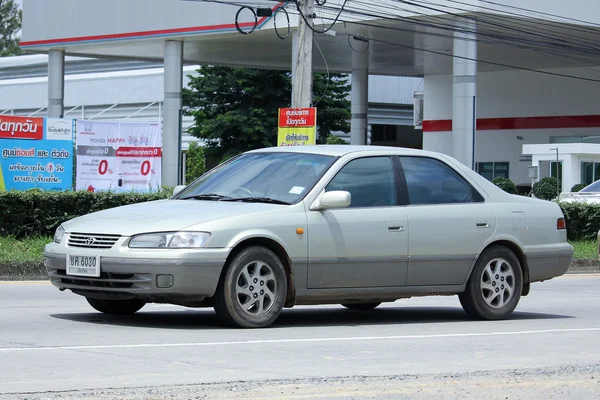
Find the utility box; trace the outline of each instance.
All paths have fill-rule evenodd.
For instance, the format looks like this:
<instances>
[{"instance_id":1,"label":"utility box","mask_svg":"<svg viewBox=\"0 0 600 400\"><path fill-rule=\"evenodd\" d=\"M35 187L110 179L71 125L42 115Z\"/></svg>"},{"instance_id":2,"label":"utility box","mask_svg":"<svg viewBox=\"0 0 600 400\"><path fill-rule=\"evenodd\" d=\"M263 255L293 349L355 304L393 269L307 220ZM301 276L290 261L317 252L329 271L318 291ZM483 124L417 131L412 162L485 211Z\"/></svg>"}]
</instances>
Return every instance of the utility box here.
<instances>
[{"instance_id":1,"label":"utility box","mask_svg":"<svg viewBox=\"0 0 600 400\"><path fill-rule=\"evenodd\" d=\"M538 177L539 167L537 166L530 166L528 172L528 177L532 179L537 179Z\"/></svg>"}]
</instances>

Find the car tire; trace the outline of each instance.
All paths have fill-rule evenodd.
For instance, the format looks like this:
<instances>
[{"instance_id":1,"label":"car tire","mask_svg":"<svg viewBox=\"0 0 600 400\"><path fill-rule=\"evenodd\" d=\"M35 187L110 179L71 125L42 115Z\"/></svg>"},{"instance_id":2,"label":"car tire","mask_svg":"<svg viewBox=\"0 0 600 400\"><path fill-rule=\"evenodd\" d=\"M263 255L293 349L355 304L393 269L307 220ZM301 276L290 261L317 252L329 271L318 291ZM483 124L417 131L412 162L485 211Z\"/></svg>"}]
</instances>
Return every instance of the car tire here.
<instances>
[{"instance_id":1,"label":"car tire","mask_svg":"<svg viewBox=\"0 0 600 400\"><path fill-rule=\"evenodd\" d=\"M227 325L243 328L263 328L269 326L278 318L284 305L287 293L287 276L283 263L275 253L265 247L250 247L241 251L231 260L219 284L214 300L214 308L219 318Z\"/></svg>"},{"instance_id":2,"label":"car tire","mask_svg":"<svg viewBox=\"0 0 600 400\"><path fill-rule=\"evenodd\" d=\"M493 246L483 252L477 261L475 266L467 283L465 292L459 294L459 300L466 313L474 319L495 320L507 319L517 306L521 297L523 282L522 268L518 259L512 251L502 246Z\"/></svg>"},{"instance_id":3,"label":"car tire","mask_svg":"<svg viewBox=\"0 0 600 400\"><path fill-rule=\"evenodd\" d=\"M131 315L135 313L144 307L145 302L136 299L126 300L112 300L98 299L86 297L87 301L92 307L98 311L106 314L117 315Z\"/></svg>"},{"instance_id":4,"label":"car tire","mask_svg":"<svg viewBox=\"0 0 600 400\"><path fill-rule=\"evenodd\" d=\"M356 303L342 304L342 306L350 310L363 311L373 310L381 304L381 302L376 302L374 303Z\"/></svg>"}]
</instances>

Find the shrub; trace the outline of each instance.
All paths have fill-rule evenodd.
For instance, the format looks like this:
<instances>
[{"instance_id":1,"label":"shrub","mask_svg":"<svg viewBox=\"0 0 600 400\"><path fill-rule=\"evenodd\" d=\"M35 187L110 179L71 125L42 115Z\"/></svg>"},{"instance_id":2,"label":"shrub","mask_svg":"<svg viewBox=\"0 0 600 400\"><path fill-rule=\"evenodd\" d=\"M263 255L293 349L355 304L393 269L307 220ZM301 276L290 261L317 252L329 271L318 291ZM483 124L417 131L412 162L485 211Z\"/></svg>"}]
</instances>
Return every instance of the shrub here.
<instances>
[{"instance_id":1,"label":"shrub","mask_svg":"<svg viewBox=\"0 0 600 400\"><path fill-rule=\"evenodd\" d=\"M515 185L510 179L498 177L499 178L495 178L492 182L497 186L504 190L506 192L512 194L518 194L517 189Z\"/></svg>"},{"instance_id":2,"label":"shrub","mask_svg":"<svg viewBox=\"0 0 600 400\"><path fill-rule=\"evenodd\" d=\"M580 191L588 185L582 184L576 184L571 188L571 192L578 192Z\"/></svg>"},{"instance_id":3,"label":"shrub","mask_svg":"<svg viewBox=\"0 0 600 400\"><path fill-rule=\"evenodd\" d=\"M345 140L335 135L331 134L327 136L326 140L326 144L332 145L343 144L347 144Z\"/></svg>"},{"instance_id":4,"label":"shrub","mask_svg":"<svg viewBox=\"0 0 600 400\"><path fill-rule=\"evenodd\" d=\"M546 200L550 201L557 197L557 178L553 177L546 177L537 182L533 186L533 192L534 196L540 199Z\"/></svg>"},{"instance_id":5,"label":"shrub","mask_svg":"<svg viewBox=\"0 0 600 400\"><path fill-rule=\"evenodd\" d=\"M200 145L196 142L191 142L187 153L186 170L186 183L190 183L199 177L206 172L206 158L203 146Z\"/></svg>"},{"instance_id":6,"label":"shrub","mask_svg":"<svg viewBox=\"0 0 600 400\"><path fill-rule=\"evenodd\" d=\"M0 227L0 236L13 236L17 238L53 235L56 228L64 221L93 212L120 206L168 198L173 191L165 188L159 192L146 194L138 193L89 192L85 191L55 192L44 191L36 189L21 192L17 191L0 192L0 215L2 215L2 223Z\"/></svg>"},{"instance_id":7,"label":"shrub","mask_svg":"<svg viewBox=\"0 0 600 400\"><path fill-rule=\"evenodd\" d=\"M565 216L567 227L567 233L568 239L572 241L585 240L596 240L598 232L600 229L600 205L581 203L572 203L560 202L559 204Z\"/></svg>"}]
</instances>

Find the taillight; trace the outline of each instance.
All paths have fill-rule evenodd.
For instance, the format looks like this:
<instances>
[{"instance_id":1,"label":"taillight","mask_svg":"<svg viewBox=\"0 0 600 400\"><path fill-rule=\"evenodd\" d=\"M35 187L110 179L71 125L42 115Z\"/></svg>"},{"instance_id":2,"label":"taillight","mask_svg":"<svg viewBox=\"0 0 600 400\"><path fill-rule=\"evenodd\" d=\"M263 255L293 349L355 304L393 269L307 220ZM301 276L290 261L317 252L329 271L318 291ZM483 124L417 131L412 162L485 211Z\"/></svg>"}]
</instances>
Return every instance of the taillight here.
<instances>
[{"instance_id":1,"label":"taillight","mask_svg":"<svg viewBox=\"0 0 600 400\"><path fill-rule=\"evenodd\" d=\"M557 229L560 230L565 230L566 228L566 222L565 218L559 218L557 221Z\"/></svg>"}]
</instances>

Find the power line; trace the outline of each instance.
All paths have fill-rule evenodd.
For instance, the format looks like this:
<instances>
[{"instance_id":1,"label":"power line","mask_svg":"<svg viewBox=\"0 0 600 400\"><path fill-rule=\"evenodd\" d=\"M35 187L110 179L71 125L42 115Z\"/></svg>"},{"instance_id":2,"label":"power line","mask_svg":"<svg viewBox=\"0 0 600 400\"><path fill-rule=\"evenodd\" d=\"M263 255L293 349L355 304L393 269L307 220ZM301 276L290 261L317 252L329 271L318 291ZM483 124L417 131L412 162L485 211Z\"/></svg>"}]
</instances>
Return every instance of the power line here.
<instances>
[{"instance_id":1,"label":"power line","mask_svg":"<svg viewBox=\"0 0 600 400\"><path fill-rule=\"evenodd\" d=\"M502 4L493 1L485 0L478 0L481 2L489 4L518 10L525 11L535 14L548 16L569 21L582 23L587 25L600 26L600 24L584 20L566 17L544 12L538 10L534 10L520 7ZM497 10L500 11L502 10Z\"/></svg>"},{"instance_id":2,"label":"power line","mask_svg":"<svg viewBox=\"0 0 600 400\"><path fill-rule=\"evenodd\" d=\"M512 69L537 73L547 75L572 79L598 83L600 83L600 79L595 79L548 71L540 70L503 63L496 62L460 56L455 55L433 50L422 48L415 46L399 44L394 42L357 35L352 35L353 37L361 39L395 46L444 56L478 62L484 64L499 66ZM347 22L350 23L366 26L374 26L368 24L357 22ZM344 22L346 21L340 20L340 21Z\"/></svg>"},{"instance_id":3,"label":"power line","mask_svg":"<svg viewBox=\"0 0 600 400\"><path fill-rule=\"evenodd\" d=\"M391 41L362 36L350 35L350 36L368 41L376 42L428 53L474 61L484 64L493 65L518 70L547 75L584 81L600 83L600 80L596 79L530 68L480 59L475 59L423 48L415 46L396 43ZM347 9L347 0L344 3L344 8L334 9L337 14L335 18L321 17L334 21L327 30L331 30L336 23L341 22L345 24L352 24L383 29L402 31L401 28L369 24L364 22L343 20L341 17L343 13L349 13L357 15L397 21L399 19ZM425 24L433 28L449 30L453 32L461 32L461 30L449 24L445 26ZM217 0L183 0L186 1L197 1L223 3L223 4L243 6L248 4L235 3ZM489 41L487 43L507 45L512 45L516 47L527 48L521 45L516 45L513 43L503 43L497 40L495 41ZM563 50L577 51L579 55L583 55L581 50L572 46ZM307 22L307 17L298 9L298 15ZM320 31L308 24L309 28L318 33L324 33ZM481 32L468 31L462 30L465 33L475 33L482 36ZM545 50L528 47L531 49L544 52ZM594 55L586 51L584 55ZM489 36L502 38L502 36L494 35ZM520 38L510 38L509 36L508 40L514 39L517 40ZM445 13L442 9L436 12ZM324 2L322 7L327 8ZM409 22L416 24L414 20ZM556 57L561 55L554 54ZM421 33L425 35L430 33ZM405 1L398 1L405 3Z\"/></svg>"}]
</instances>

